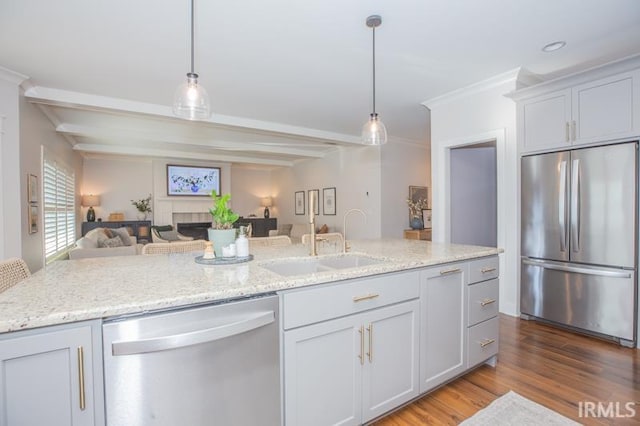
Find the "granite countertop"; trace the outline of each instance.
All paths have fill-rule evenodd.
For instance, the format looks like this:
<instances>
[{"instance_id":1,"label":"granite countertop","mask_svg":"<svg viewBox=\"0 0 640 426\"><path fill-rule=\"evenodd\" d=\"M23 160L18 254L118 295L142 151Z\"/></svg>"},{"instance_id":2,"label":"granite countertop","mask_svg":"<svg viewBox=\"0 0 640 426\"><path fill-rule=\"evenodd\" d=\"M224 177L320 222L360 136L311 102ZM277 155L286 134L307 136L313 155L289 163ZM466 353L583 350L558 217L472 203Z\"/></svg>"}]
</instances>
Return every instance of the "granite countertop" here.
<instances>
[{"instance_id":1,"label":"granite countertop","mask_svg":"<svg viewBox=\"0 0 640 426\"><path fill-rule=\"evenodd\" d=\"M384 239L374 240L350 241L352 254L368 255L386 261L375 265L287 277L281 276L262 267L275 261L303 256L309 257L307 247L302 245L286 247L252 249L253 261L230 265L203 265L195 262L194 258L201 253L112 257L57 261L0 295L0 333L38 327L156 310L248 296L311 285L367 276L498 254L501 250L494 248L433 243L419 240ZM339 251L340 247L319 247L320 256Z\"/></svg>"}]
</instances>

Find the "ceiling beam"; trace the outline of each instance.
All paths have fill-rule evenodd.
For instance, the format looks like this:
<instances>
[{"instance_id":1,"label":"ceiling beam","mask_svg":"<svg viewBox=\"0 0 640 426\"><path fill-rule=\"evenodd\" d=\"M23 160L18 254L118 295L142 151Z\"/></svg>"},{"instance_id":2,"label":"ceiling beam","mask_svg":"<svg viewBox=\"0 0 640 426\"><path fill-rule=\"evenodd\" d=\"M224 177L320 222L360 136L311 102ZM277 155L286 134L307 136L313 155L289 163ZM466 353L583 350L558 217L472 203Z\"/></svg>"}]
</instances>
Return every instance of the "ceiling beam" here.
<instances>
[{"instance_id":1,"label":"ceiling beam","mask_svg":"<svg viewBox=\"0 0 640 426\"><path fill-rule=\"evenodd\" d=\"M33 86L25 89L25 96L31 102L77 109L100 111L110 111L161 117L174 120L182 120L174 116L170 106L145 103L115 98L87 94L38 86ZM360 137L321 130L251 119L239 117L214 114L210 119L197 122L209 125L252 130L269 134L286 135L328 141L345 145L361 145Z\"/></svg>"},{"instance_id":2,"label":"ceiling beam","mask_svg":"<svg viewBox=\"0 0 640 426\"><path fill-rule=\"evenodd\" d=\"M261 158L237 156L188 152L173 150L154 150L151 154L148 149L129 146L88 144L79 143L73 146L75 151L94 153L119 155L153 157L174 158L230 162L267 165L289 167L293 166L293 161Z\"/></svg>"},{"instance_id":3,"label":"ceiling beam","mask_svg":"<svg viewBox=\"0 0 640 426\"><path fill-rule=\"evenodd\" d=\"M189 145L231 151L248 151L287 155L308 158L324 158L324 152L309 150L257 143L237 142L206 140L199 138L191 138L187 137L182 140L177 140L174 138L168 137L163 134L153 134L149 132L143 132L132 130L109 129L66 123L62 123L56 126L56 131L62 134L90 138L106 140L125 140L149 142L159 142L177 145Z\"/></svg>"}]
</instances>

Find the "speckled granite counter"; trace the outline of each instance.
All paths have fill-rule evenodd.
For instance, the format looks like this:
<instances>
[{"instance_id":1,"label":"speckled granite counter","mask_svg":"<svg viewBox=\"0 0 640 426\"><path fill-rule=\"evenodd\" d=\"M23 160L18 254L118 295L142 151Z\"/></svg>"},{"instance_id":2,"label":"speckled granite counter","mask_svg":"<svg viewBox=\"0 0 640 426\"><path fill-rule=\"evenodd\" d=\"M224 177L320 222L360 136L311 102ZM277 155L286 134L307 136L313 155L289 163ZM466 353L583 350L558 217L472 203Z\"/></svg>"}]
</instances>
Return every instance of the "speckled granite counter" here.
<instances>
[{"instance_id":1,"label":"speckled granite counter","mask_svg":"<svg viewBox=\"0 0 640 426\"><path fill-rule=\"evenodd\" d=\"M362 254L386 260L380 264L284 278L260 266L277 260L308 255L308 248L301 245L273 248L258 248L252 251L255 260L247 263L221 266L195 264L194 257L202 253L143 256L108 257L56 262L0 295L0 333L44 326L168 308L234 298L317 284L415 268L498 254L501 250L493 248L443 244L411 240L374 240L351 241L351 254ZM332 248L321 252L334 252Z\"/></svg>"}]
</instances>

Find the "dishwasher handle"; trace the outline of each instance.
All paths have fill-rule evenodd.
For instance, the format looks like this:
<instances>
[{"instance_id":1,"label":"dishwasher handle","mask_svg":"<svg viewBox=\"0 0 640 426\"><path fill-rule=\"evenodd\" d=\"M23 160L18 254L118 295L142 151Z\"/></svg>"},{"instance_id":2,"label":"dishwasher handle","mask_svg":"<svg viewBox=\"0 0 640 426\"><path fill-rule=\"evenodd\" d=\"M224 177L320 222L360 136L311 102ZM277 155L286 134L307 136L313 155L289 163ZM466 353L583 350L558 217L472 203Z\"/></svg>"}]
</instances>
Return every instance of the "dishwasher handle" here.
<instances>
[{"instance_id":1,"label":"dishwasher handle","mask_svg":"<svg viewBox=\"0 0 640 426\"><path fill-rule=\"evenodd\" d=\"M148 353L179 348L222 339L250 331L267 325L275 321L275 315L273 311L267 311L253 314L240 320L219 326L177 334L136 340L122 341L116 341L112 342L112 354L115 356Z\"/></svg>"}]
</instances>

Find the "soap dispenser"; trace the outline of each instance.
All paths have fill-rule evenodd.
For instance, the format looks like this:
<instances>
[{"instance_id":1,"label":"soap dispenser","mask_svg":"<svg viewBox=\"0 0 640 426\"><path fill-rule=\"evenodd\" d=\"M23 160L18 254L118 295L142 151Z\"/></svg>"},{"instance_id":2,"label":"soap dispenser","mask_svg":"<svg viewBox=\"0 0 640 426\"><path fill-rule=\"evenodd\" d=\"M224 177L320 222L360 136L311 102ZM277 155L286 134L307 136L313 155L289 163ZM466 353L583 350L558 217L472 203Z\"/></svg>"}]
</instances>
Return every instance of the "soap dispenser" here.
<instances>
[{"instance_id":1,"label":"soap dispenser","mask_svg":"<svg viewBox=\"0 0 640 426\"><path fill-rule=\"evenodd\" d=\"M246 234L246 226L239 226L239 235L236 241L236 253L237 257L249 257L249 243Z\"/></svg>"}]
</instances>

